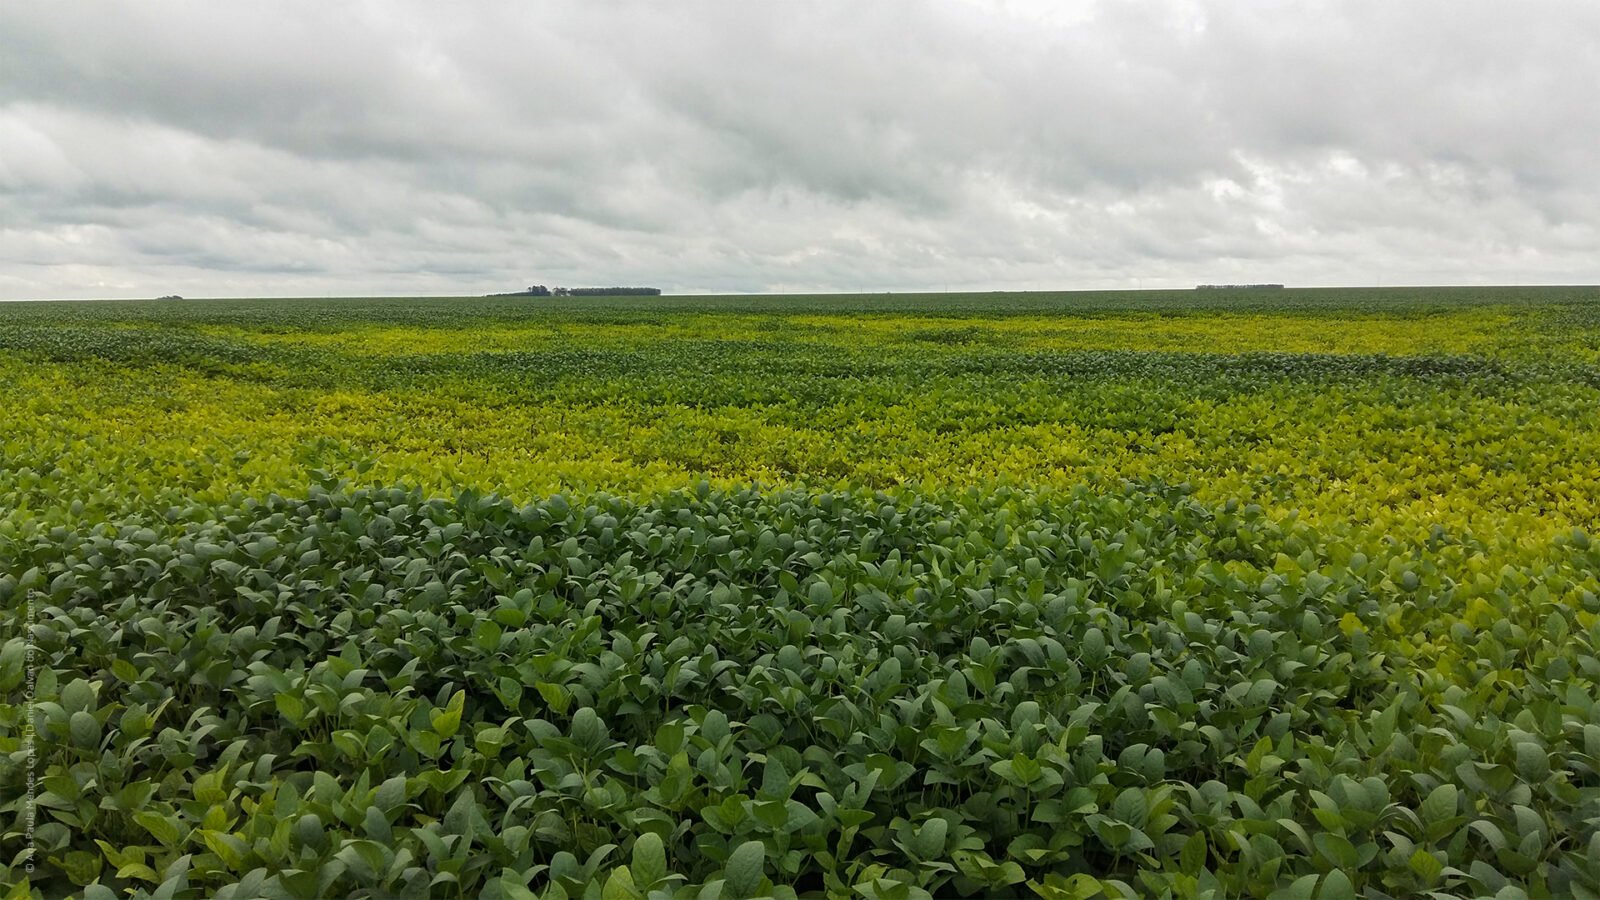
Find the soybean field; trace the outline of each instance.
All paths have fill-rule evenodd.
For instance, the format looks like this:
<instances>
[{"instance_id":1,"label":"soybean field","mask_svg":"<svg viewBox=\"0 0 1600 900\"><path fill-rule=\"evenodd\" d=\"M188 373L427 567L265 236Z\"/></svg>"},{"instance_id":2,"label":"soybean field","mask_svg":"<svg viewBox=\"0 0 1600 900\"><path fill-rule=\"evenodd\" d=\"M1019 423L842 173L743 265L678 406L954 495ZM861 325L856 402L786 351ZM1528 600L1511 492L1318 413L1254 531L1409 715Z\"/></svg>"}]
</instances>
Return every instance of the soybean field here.
<instances>
[{"instance_id":1,"label":"soybean field","mask_svg":"<svg viewBox=\"0 0 1600 900\"><path fill-rule=\"evenodd\" d=\"M12 897L926 898L931 897L1600 897L1600 290L1590 287L804 296L179 300L0 304L0 890Z\"/></svg>"}]
</instances>

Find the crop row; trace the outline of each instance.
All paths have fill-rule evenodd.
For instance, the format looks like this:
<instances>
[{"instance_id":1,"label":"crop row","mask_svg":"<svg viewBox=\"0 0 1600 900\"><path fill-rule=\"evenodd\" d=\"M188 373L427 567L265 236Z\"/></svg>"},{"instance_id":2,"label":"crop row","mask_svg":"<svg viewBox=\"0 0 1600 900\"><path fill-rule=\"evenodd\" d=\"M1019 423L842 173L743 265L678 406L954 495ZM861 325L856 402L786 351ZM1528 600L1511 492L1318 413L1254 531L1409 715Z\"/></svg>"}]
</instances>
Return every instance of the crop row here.
<instances>
[{"instance_id":1,"label":"crop row","mask_svg":"<svg viewBox=\"0 0 1600 900\"><path fill-rule=\"evenodd\" d=\"M104 513L157 507L187 498L299 490L312 470L445 492L474 485L521 497L598 489L646 495L704 478L723 487L755 482L958 488L971 484L1070 485L1092 476L1188 480L1211 503L1235 496L1330 523L1357 515L1408 537L1437 524L1515 539L1600 524L1600 370L1587 363L1458 356L1154 353L1126 351L1023 352L967 347L928 352L777 342L667 340L516 351L383 356L140 328L0 327L0 392L0 498L56 521L75 500Z\"/></svg>"},{"instance_id":2,"label":"crop row","mask_svg":"<svg viewBox=\"0 0 1600 900\"><path fill-rule=\"evenodd\" d=\"M377 322L414 326L498 325L530 321L636 322L649 319L672 320L688 315L907 315L936 320L950 318L1001 319L1020 316L1121 316L1137 311L1168 315L1250 312L1290 315L1437 315L1493 307L1528 308L1562 312L1587 328L1596 325L1595 306L1600 290L1582 286L1547 286L1470 288L1294 289L1280 291L988 292L864 294L544 298L503 297L195 299L172 301L56 302L19 304L5 316L17 320L64 322L141 322L231 324L270 330L333 328Z\"/></svg>"},{"instance_id":3,"label":"crop row","mask_svg":"<svg viewBox=\"0 0 1600 900\"><path fill-rule=\"evenodd\" d=\"M1212 506L1162 484L946 494L697 489L641 503L600 495L519 504L466 492L453 501L329 482L298 498L242 499L6 538L0 548L5 623L0 688L13 697L31 671L38 732L37 842L47 891L165 891L164 896L463 895L500 896L748 896L818 891L874 897L1135 894L1336 896L1518 892L1556 897L1600 890L1599 548L1577 531L1497 565L1471 537L1437 532L1416 546L1352 526L1325 530L1234 503ZM7 860L20 848L25 706L0 711Z\"/></svg>"}]
</instances>

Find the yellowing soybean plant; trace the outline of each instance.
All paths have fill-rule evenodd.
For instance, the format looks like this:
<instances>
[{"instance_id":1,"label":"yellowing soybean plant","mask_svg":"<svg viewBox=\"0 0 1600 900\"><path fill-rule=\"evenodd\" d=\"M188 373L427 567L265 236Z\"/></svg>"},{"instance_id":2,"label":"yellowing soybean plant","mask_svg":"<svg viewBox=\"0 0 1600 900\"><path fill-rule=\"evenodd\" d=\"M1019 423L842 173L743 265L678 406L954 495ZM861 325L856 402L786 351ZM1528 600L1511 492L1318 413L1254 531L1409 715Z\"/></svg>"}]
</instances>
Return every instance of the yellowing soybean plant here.
<instances>
[{"instance_id":1,"label":"yellowing soybean plant","mask_svg":"<svg viewBox=\"0 0 1600 900\"><path fill-rule=\"evenodd\" d=\"M680 898L1600 896L1600 451L1600 290L1547 289L893 296L107 302L0 306L0 778L0 884L14 896Z\"/></svg>"}]
</instances>

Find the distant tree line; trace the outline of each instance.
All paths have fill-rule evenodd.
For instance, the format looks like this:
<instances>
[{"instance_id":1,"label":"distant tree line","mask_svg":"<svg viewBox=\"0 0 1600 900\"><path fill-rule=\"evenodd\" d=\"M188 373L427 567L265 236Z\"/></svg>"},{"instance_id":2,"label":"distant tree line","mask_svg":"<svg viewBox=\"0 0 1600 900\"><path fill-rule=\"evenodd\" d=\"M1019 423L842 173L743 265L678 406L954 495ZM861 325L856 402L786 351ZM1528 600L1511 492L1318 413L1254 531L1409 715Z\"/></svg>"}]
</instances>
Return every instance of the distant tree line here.
<instances>
[{"instance_id":1,"label":"distant tree line","mask_svg":"<svg viewBox=\"0 0 1600 900\"><path fill-rule=\"evenodd\" d=\"M662 293L661 289L652 287L605 287L571 288L561 287L549 288L543 285L534 285L520 291L486 295L489 296L534 296L538 297L559 296L613 296L622 295L645 296L658 296Z\"/></svg>"},{"instance_id":2,"label":"distant tree line","mask_svg":"<svg viewBox=\"0 0 1600 900\"><path fill-rule=\"evenodd\" d=\"M565 289L557 288L553 291L543 285L534 285L520 291L490 294L485 296L495 297L516 296L533 296L546 297L554 295L564 295Z\"/></svg>"},{"instance_id":3,"label":"distant tree line","mask_svg":"<svg viewBox=\"0 0 1600 900\"><path fill-rule=\"evenodd\" d=\"M594 287L592 288L577 288L565 289L568 295L575 296L610 296L623 295L654 296L662 294L660 289L651 287Z\"/></svg>"},{"instance_id":4,"label":"distant tree line","mask_svg":"<svg viewBox=\"0 0 1600 900\"><path fill-rule=\"evenodd\" d=\"M1252 289L1283 289L1286 285L1275 283L1256 283L1254 284L1201 284L1196 286L1196 290L1229 290Z\"/></svg>"}]
</instances>

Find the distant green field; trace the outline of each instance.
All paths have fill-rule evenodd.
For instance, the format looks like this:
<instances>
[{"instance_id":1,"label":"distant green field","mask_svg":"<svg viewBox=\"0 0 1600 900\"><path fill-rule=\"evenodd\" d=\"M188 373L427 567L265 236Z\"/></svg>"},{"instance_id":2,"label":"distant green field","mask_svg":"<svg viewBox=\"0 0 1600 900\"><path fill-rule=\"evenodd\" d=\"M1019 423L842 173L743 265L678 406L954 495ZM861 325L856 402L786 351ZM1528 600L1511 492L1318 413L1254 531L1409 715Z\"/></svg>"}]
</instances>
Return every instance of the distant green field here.
<instances>
[{"instance_id":1,"label":"distant green field","mask_svg":"<svg viewBox=\"0 0 1600 900\"><path fill-rule=\"evenodd\" d=\"M0 304L0 690L2 887L22 885L25 847L36 847L36 891L187 896L1201 896L1600 895L1600 626L1600 288L1488 288L798 296L127 301ZM25 840L28 679L35 685L34 843Z\"/></svg>"},{"instance_id":2,"label":"distant green field","mask_svg":"<svg viewBox=\"0 0 1600 900\"><path fill-rule=\"evenodd\" d=\"M313 470L446 492L468 486L518 497L598 489L643 495L699 481L934 486L1076 484L1091 476L1189 481L1208 499L1242 498L1316 517L1376 519L1414 530L1442 514L1537 536L1594 520L1600 505L1586 486L1597 457L1594 392L1600 357L1600 293L1586 289L1305 291L867 296L200 301L16 304L0 308L0 398L9 414L3 445L15 490L37 477L100 509L304 488ZM18 498L46 509L51 487Z\"/></svg>"}]
</instances>

